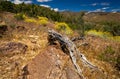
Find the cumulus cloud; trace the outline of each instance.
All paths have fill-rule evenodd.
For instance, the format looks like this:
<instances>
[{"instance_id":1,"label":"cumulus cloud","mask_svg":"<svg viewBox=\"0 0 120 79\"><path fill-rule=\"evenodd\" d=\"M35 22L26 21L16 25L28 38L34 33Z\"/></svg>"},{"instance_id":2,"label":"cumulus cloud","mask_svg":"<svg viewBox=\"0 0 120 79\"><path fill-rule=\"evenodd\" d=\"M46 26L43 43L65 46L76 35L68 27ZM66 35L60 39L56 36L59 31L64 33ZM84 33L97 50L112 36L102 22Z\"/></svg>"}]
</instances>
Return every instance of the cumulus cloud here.
<instances>
[{"instance_id":1,"label":"cumulus cloud","mask_svg":"<svg viewBox=\"0 0 120 79\"><path fill-rule=\"evenodd\" d=\"M53 0L36 0L39 2L48 2Z\"/></svg>"},{"instance_id":2,"label":"cumulus cloud","mask_svg":"<svg viewBox=\"0 0 120 79\"><path fill-rule=\"evenodd\" d=\"M60 10L57 8L52 9L57 12L58 11Z\"/></svg>"},{"instance_id":3,"label":"cumulus cloud","mask_svg":"<svg viewBox=\"0 0 120 79\"><path fill-rule=\"evenodd\" d=\"M57 12L60 11L58 12L68 11L68 9L65 9L61 10L58 8L51 8L51 10L53 10Z\"/></svg>"},{"instance_id":4,"label":"cumulus cloud","mask_svg":"<svg viewBox=\"0 0 120 79\"><path fill-rule=\"evenodd\" d=\"M51 10L57 11L55 12L62 11L62 10L57 9L59 8L52 8L51 6L43 4L39 5L45 7L52 9Z\"/></svg>"},{"instance_id":5,"label":"cumulus cloud","mask_svg":"<svg viewBox=\"0 0 120 79\"><path fill-rule=\"evenodd\" d=\"M39 6L41 6L45 7L50 8L50 7L51 6L42 4Z\"/></svg>"},{"instance_id":6,"label":"cumulus cloud","mask_svg":"<svg viewBox=\"0 0 120 79\"><path fill-rule=\"evenodd\" d=\"M22 1L24 0L13 0L12 2L16 4L19 4L24 2L24 3L28 4L32 3L32 0Z\"/></svg>"}]
</instances>

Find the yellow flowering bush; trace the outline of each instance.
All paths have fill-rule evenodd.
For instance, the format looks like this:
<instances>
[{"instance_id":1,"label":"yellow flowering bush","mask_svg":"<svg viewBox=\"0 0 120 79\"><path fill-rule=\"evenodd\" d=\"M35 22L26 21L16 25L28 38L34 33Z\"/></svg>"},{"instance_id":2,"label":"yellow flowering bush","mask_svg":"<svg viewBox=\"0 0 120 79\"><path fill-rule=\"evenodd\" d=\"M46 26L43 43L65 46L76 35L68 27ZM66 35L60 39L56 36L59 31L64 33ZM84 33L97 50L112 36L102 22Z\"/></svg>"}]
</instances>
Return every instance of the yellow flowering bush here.
<instances>
[{"instance_id":1,"label":"yellow flowering bush","mask_svg":"<svg viewBox=\"0 0 120 79\"><path fill-rule=\"evenodd\" d=\"M25 20L23 19L27 18L25 14L21 13L17 13L14 17L19 20Z\"/></svg>"},{"instance_id":2,"label":"yellow flowering bush","mask_svg":"<svg viewBox=\"0 0 120 79\"><path fill-rule=\"evenodd\" d=\"M26 17L25 22L36 23L37 21L33 18L27 18Z\"/></svg>"},{"instance_id":3,"label":"yellow flowering bush","mask_svg":"<svg viewBox=\"0 0 120 79\"><path fill-rule=\"evenodd\" d=\"M72 34L73 32L69 26L64 22L56 22L55 25L55 29L57 29L57 30L62 32L66 34Z\"/></svg>"},{"instance_id":4,"label":"yellow flowering bush","mask_svg":"<svg viewBox=\"0 0 120 79\"><path fill-rule=\"evenodd\" d=\"M106 37L111 37L112 36L109 32L105 32L93 30L88 30L90 31L86 31L85 34L98 36L101 37L108 38Z\"/></svg>"},{"instance_id":5,"label":"yellow flowering bush","mask_svg":"<svg viewBox=\"0 0 120 79\"><path fill-rule=\"evenodd\" d=\"M48 21L44 20L40 20L39 19L38 24L45 25L49 24L48 23Z\"/></svg>"},{"instance_id":6,"label":"yellow flowering bush","mask_svg":"<svg viewBox=\"0 0 120 79\"><path fill-rule=\"evenodd\" d=\"M93 35L105 38L115 41L120 42L120 36L114 36L108 32L105 32L93 30L88 30L90 31L86 31L85 34L89 35Z\"/></svg>"},{"instance_id":7,"label":"yellow flowering bush","mask_svg":"<svg viewBox=\"0 0 120 79\"><path fill-rule=\"evenodd\" d=\"M120 42L120 36L114 36L112 39L116 41Z\"/></svg>"},{"instance_id":8,"label":"yellow flowering bush","mask_svg":"<svg viewBox=\"0 0 120 79\"><path fill-rule=\"evenodd\" d=\"M48 23L48 18L44 17L42 17L38 16L38 22L36 23L43 25L47 25Z\"/></svg>"},{"instance_id":9,"label":"yellow flowering bush","mask_svg":"<svg viewBox=\"0 0 120 79\"><path fill-rule=\"evenodd\" d=\"M43 25L47 25L48 23L48 18L44 17L42 17L38 16L37 19L33 18L26 17L24 20L26 21L24 22L29 22L38 24Z\"/></svg>"},{"instance_id":10,"label":"yellow flowering bush","mask_svg":"<svg viewBox=\"0 0 120 79\"><path fill-rule=\"evenodd\" d=\"M37 16L39 20L44 20L48 21L48 18L44 17Z\"/></svg>"}]
</instances>

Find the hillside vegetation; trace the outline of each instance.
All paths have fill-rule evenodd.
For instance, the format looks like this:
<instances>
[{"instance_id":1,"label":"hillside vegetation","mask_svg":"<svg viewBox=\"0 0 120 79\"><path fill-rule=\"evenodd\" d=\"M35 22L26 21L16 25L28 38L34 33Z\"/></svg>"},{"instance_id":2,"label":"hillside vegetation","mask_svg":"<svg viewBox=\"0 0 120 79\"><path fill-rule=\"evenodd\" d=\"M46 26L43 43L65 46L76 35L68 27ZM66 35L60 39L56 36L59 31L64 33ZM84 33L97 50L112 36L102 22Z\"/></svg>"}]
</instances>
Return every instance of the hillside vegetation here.
<instances>
[{"instance_id":1,"label":"hillside vegetation","mask_svg":"<svg viewBox=\"0 0 120 79\"><path fill-rule=\"evenodd\" d=\"M24 4L26 3L18 4L16 5L8 1L1 1L0 4L0 10L5 11L11 12L14 13L21 13L31 17L38 17L36 16L46 17L50 20L61 22L66 22L70 27L71 28L74 30L78 29L80 31L78 32L82 34L86 31L93 29L99 31L104 31L102 32L106 31L109 32L113 35L115 36L119 36L120 34L120 25L119 21L120 17L119 18L120 14L120 13L104 13L100 12L96 13L91 13L87 14L87 13L83 11L81 12L71 12L67 11L63 12L56 12L53 10L52 10L49 8L44 7L33 4Z\"/></svg>"},{"instance_id":2,"label":"hillside vegetation","mask_svg":"<svg viewBox=\"0 0 120 79\"><path fill-rule=\"evenodd\" d=\"M86 20L86 24L89 24L94 27L94 29L101 31L104 31L109 32L113 35L115 36L119 36L120 34L120 30L119 32L120 28L120 21L119 23L120 17L120 13L106 13L100 12L102 13L97 12L99 13L92 13L86 14L84 17L85 22Z\"/></svg>"},{"instance_id":3,"label":"hillside vegetation","mask_svg":"<svg viewBox=\"0 0 120 79\"><path fill-rule=\"evenodd\" d=\"M8 1L1 1L0 4L0 10L5 11L11 12L14 13L22 13L27 15L31 17L36 17L40 15L41 16L49 18L51 20L56 21L60 21L62 16L58 13L60 12L55 12L55 11L50 9L50 8L43 7L38 5L32 4L26 4L24 3L20 4L16 4L15 6L15 4Z\"/></svg>"},{"instance_id":4,"label":"hillside vegetation","mask_svg":"<svg viewBox=\"0 0 120 79\"><path fill-rule=\"evenodd\" d=\"M91 71L87 67L83 68L83 74L86 78L87 79L119 79L120 77L120 28L119 17L120 13L94 13L86 14L86 12L55 12L54 10L33 4L15 4L8 1L0 1L0 79L55 79L79 79L79 77L76 72L68 55L62 50L60 46L57 42L53 45L49 45L48 40L48 29L53 29L62 34L67 36L72 39L77 37L81 37L82 39L83 40L78 40L74 41L74 42L81 53L82 53L95 65L99 68L101 69L102 74L98 73L100 72ZM79 65L81 65L81 62L79 62Z\"/></svg>"}]
</instances>

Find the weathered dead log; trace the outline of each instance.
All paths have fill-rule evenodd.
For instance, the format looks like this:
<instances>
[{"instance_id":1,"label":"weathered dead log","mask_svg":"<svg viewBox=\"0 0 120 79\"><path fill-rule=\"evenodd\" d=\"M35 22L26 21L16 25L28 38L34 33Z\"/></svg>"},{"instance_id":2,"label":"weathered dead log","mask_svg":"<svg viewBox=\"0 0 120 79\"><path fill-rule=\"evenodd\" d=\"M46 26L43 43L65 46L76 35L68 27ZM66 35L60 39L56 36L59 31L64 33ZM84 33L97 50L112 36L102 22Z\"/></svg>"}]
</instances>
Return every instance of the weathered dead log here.
<instances>
[{"instance_id":1,"label":"weathered dead log","mask_svg":"<svg viewBox=\"0 0 120 79\"><path fill-rule=\"evenodd\" d=\"M48 40L50 44L54 44L55 41L58 41L60 43L61 47L65 53L67 53L70 57L76 69L78 74L80 75L80 79L84 79L84 76L82 75L82 71L80 67L77 62L78 59L79 61L79 59L90 68L95 69L99 69L97 67L87 60L85 56L80 52L78 50L75 44L66 36L60 35L62 34L55 32L57 31L52 30L48 30Z\"/></svg>"},{"instance_id":2,"label":"weathered dead log","mask_svg":"<svg viewBox=\"0 0 120 79\"><path fill-rule=\"evenodd\" d=\"M74 37L70 40L75 41L80 40L84 40L86 38L84 37Z\"/></svg>"}]
</instances>

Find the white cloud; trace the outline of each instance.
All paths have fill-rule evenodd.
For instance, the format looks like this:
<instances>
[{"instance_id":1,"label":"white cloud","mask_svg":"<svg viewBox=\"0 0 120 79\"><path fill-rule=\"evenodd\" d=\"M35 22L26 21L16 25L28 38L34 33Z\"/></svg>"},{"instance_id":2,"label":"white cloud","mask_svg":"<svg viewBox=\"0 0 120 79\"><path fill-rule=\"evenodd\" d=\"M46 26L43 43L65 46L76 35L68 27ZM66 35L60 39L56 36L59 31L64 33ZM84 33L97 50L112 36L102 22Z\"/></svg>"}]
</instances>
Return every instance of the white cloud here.
<instances>
[{"instance_id":1,"label":"white cloud","mask_svg":"<svg viewBox=\"0 0 120 79\"><path fill-rule=\"evenodd\" d=\"M60 10L57 8L52 9L57 12L58 11Z\"/></svg>"},{"instance_id":2,"label":"white cloud","mask_svg":"<svg viewBox=\"0 0 120 79\"><path fill-rule=\"evenodd\" d=\"M50 8L50 7L51 6L42 4L39 6L41 6L45 7Z\"/></svg>"},{"instance_id":3,"label":"white cloud","mask_svg":"<svg viewBox=\"0 0 120 79\"><path fill-rule=\"evenodd\" d=\"M64 10L60 10L57 8L52 8L51 6L43 4L39 5L45 7L52 9L51 10L57 11L55 12L62 11Z\"/></svg>"},{"instance_id":4,"label":"white cloud","mask_svg":"<svg viewBox=\"0 0 120 79\"><path fill-rule=\"evenodd\" d=\"M53 10L57 12L60 11L58 8L51 8L51 10Z\"/></svg>"},{"instance_id":5,"label":"white cloud","mask_svg":"<svg viewBox=\"0 0 120 79\"><path fill-rule=\"evenodd\" d=\"M53 0L36 0L39 2L48 2Z\"/></svg>"},{"instance_id":6,"label":"white cloud","mask_svg":"<svg viewBox=\"0 0 120 79\"><path fill-rule=\"evenodd\" d=\"M61 12L68 11L68 9L64 9L62 10L58 10Z\"/></svg>"},{"instance_id":7,"label":"white cloud","mask_svg":"<svg viewBox=\"0 0 120 79\"><path fill-rule=\"evenodd\" d=\"M97 3L94 3L90 5L95 6L99 4Z\"/></svg>"},{"instance_id":8,"label":"white cloud","mask_svg":"<svg viewBox=\"0 0 120 79\"><path fill-rule=\"evenodd\" d=\"M13 3L18 4L23 3L23 2L27 4L32 3L32 1L30 0L26 1L20 0L16 0L12 1Z\"/></svg>"},{"instance_id":9,"label":"white cloud","mask_svg":"<svg viewBox=\"0 0 120 79\"><path fill-rule=\"evenodd\" d=\"M111 8L109 7L104 7L101 9L105 10Z\"/></svg>"},{"instance_id":10,"label":"white cloud","mask_svg":"<svg viewBox=\"0 0 120 79\"><path fill-rule=\"evenodd\" d=\"M106 6L111 5L109 4L111 3L104 2L99 5Z\"/></svg>"},{"instance_id":11,"label":"white cloud","mask_svg":"<svg viewBox=\"0 0 120 79\"><path fill-rule=\"evenodd\" d=\"M88 14L92 12L105 12L105 10L101 9L97 9L95 10L89 11L85 14Z\"/></svg>"},{"instance_id":12,"label":"white cloud","mask_svg":"<svg viewBox=\"0 0 120 79\"><path fill-rule=\"evenodd\" d=\"M102 7L104 8L95 9L97 10L88 11L86 14L93 12L107 12L105 11L111 7Z\"/></svg>"},{"instance_id":13,"label":"white cloud","mask_svg":"<svg viewBox=\"0 0 120 79\"><path fill-rule=\"evenodd\" d=\"M13 3L18 4L22 3L23 1L18 0L14 0Z\"/></svg>"},{"instance_id":14,"label":"white cloud","mask_svg":"<svg viewBox=\"0 0 120 79\"><path fill-rule=\"evenodd\" d=\"M25 1L23 2L27 4L32 3L32 1Z\"/></svg>"},{"instance_id":15,"label":"white cloud","mask_svg":"<svg viewBox=\"0 0 120 79\"><path fill-rule=\"evenodd\" d=\"M93 3L89 5L94 6L100 5L103 6L109 6L111 4L107 2L103 2L101 3Z\"/></svg>"},{"instance_id":16,"label":"white cloud","mask_svg":"<svg viewBox=\"0 0 120 79\"><path fill-rule=\"evenodd\" d=\"M98 9L94 10L94 12L105 12L105 10L101 9Z\"/></svg>"},{"instance_id":17,"label":"white cloud","mask_svg":"<svg viewBox=\"0 0 120 79\"><path fill-rule=\"evenodd\" d=\"M110 11L114 12L118 12L119 11L120 13L120 9L113 9Z\"/></svg>"}]
</instances>

